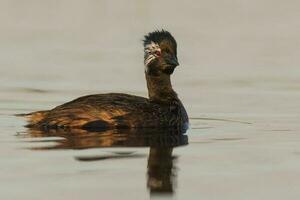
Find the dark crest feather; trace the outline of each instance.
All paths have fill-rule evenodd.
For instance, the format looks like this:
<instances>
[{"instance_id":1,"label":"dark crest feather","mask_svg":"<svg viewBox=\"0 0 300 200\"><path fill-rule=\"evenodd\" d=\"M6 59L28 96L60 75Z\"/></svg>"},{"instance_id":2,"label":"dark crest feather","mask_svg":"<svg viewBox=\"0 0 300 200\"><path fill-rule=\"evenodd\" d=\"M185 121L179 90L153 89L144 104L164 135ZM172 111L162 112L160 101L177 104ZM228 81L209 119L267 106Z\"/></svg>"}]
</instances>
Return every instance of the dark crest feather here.
<instances>
[{"instance_id":1,"label":"dark crest feather","mask_svg":"<svg viewBox=\"0 0 300 200\"><path fill-rule=\"evenodd\" d=\"M176 49L177 45L176 41L173 36L169 32L162 29L161 31L157 30L153 32L151 32L144 36L144 40L143 41L144 47L149 44L152 42L150 41L152 41L159 44L161 42L164 40L169 40Z\"/></svg>"}]
</instances>

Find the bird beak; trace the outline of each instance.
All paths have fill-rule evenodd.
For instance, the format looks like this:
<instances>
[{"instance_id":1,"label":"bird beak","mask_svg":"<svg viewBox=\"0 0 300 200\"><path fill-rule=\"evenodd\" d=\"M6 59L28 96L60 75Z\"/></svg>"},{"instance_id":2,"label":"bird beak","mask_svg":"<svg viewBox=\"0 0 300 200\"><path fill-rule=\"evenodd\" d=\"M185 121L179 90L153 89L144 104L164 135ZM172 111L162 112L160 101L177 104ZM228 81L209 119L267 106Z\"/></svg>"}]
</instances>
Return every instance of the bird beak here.
<instances>
[{"instance_id":1,"label":"bird beak","mask_svg":"<svg viewBox=\"0 0 300 200\"><path fill-rule=\"evenodd\" d=\"M171 56L173 57L166 58L166 63L167 65L163 70L164 73L169 74L169 75L173 73L175 69L179 64L176 56Z\"/></svg>"},{"instance_id":2,"label":"bird beak","mask_svg":"<svg viewBox=\"0 0 300 200\"><path fill-rule=\"evenodd\" d=\"M176 56L174 56L169 60L169 64L173 66L171 67L175 67L174 68L178 66L179 64Z\"/></svg>"}]
</instances>

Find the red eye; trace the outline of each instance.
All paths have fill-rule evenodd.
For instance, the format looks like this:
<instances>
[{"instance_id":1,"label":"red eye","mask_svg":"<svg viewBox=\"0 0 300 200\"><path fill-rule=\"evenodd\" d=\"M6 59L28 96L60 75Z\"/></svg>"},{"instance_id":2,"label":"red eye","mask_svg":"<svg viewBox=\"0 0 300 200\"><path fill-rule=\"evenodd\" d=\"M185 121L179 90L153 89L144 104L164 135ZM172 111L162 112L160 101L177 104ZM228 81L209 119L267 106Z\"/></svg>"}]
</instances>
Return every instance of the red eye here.
<instances>
[{"instance_id":1,"label":"red eye","mask_svg":"<svg viewBox=\"0 0 300 200\"><path fill-rule=\"evenodd\" d=\"M157 56L161 56L161 52L160 51L156 51L155 54Z\"/></svg>"}]
</instances>

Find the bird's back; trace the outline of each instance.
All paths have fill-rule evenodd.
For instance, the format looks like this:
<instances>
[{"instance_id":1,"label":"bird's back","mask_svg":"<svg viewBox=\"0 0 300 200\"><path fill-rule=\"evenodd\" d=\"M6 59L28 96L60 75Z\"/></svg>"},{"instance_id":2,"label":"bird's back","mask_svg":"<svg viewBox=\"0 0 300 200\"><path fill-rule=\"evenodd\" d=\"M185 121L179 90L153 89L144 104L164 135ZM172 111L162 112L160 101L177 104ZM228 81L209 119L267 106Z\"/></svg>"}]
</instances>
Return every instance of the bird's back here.
<instances>
[{"instance_id":1,"label":"bird's back","mask_svg":"<svg viewBox=\"0 0 300 200\"><path fill-rule=\"evenodd\" d=\"M84 96L69 102L48 111L43 111L32 113L28 115L29 121L29 127L46 128L66 128L64 127L75 128L93 129L101 128L123 128L146 127L171 127L184 121L184 115L186 115L184 108L180 107L181 103L177 105L164 105L151 102L145 98L132 95L115 93L110 93L108 94L101 94ZM183 108L184 112L182 113Z\"/></svg>"}]
</instances>

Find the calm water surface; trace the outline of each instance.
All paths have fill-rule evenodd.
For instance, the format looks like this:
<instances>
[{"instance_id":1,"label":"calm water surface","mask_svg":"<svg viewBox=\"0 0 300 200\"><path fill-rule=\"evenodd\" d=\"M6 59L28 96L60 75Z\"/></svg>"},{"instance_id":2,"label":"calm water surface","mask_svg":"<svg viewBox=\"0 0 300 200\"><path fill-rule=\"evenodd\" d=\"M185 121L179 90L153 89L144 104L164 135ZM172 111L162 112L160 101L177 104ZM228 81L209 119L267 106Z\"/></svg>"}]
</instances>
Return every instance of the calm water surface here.
<instances>
[{"instance_id":1,"label":"calm water surface","mask_svg":"<svg viewBox=\"0 0 300 200\"><path fill-rule=\"evenodd\" d=\"M173 1L133 1L129 3L106 1L30 1L22 2L0 1L0 156L0 199L24 199L29 200L52 199L196 199L279 199L300 199L300 68L299 3L294 1L216 1L185 1L180 3ZM143 72L142 35L149 31L163 27L170 30L178 41L178 55L180 64L173 77L174 86L189 113L191 126L185 134L174 130L145 130L93 132L73 131L41 132L24 128L25 119L15 117L14 114L50 108L82 95L95 93L118 92L147 96Z\"/></svg>"}]
</instances>

